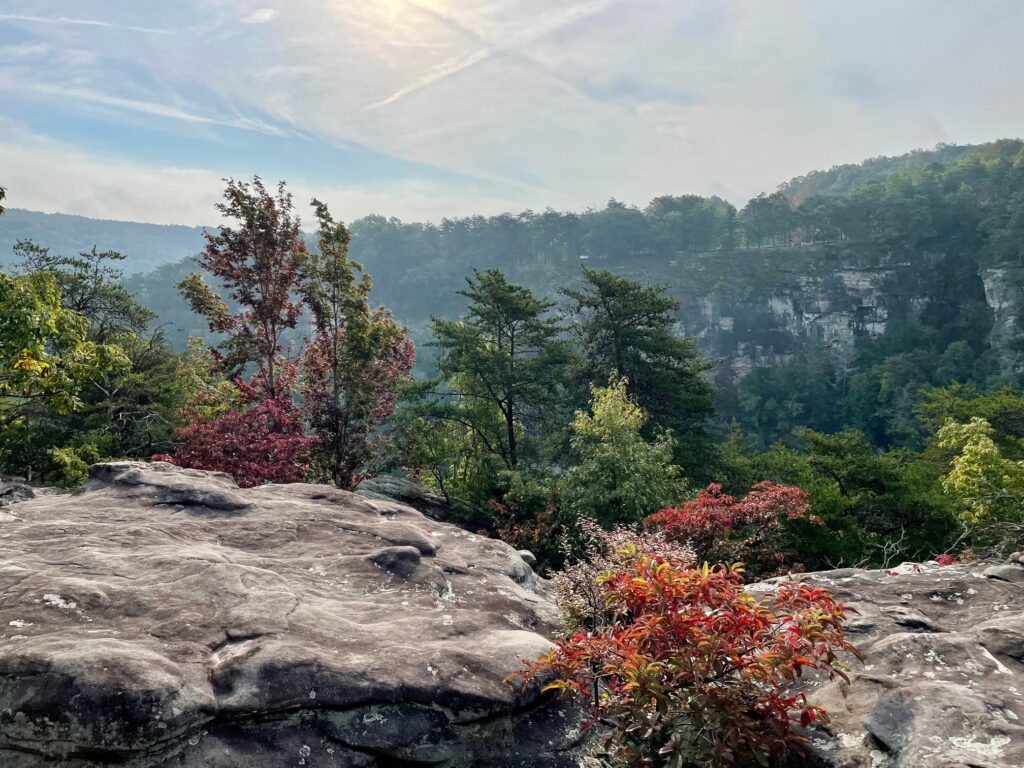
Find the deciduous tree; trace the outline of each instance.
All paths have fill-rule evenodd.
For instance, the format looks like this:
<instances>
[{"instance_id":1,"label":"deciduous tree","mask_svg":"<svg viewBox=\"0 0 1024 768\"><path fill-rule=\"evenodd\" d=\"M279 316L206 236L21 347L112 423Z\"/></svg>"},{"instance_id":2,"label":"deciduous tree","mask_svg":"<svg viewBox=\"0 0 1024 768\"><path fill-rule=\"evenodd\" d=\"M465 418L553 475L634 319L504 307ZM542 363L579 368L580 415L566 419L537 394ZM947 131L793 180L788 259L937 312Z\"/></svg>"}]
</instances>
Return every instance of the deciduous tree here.
<instances>
[{"instance_id":1,"label":"deciduous tree","mask_svg":"<svg viewBox=\"0 0 1024 768\"><path fill-rule=\"evenodd\" d=\"M699 562L742 562L756 577L794 567L793 558L799 554L788 550L782 534L783 522L807 519L810 509L808 494L800 488L765 481L754 486L746 496L739 498L723 493L720 484L711 484L694 499L677 508L668 508L646 518L644 522L647 529L661 532L669 539L687 545L693 549ZM811 516L810 521L820 523L820 519Z\"/></svg>"},{"instance_id":2,"label":"deciduous tree","mask_svg":"<svg viewBox=\"0 0 1024 768\"><path fill-rule=\"evenodd\" d=\"M415 350L406 333L386 308L369 309L369 294L373 283L360 264L348 258L349 231L342 223L334 221L325 204L313 201L319 223L318 252L307 255L301 274L301 291L312 314L315 336L305 349L303 363L303 411L317 440L313 453L313 469L320 477L342 488L354 487L379 440L374 430L394 412L400 385L408 377L415 360Z\"/></svg>"},{"instance_id":3,"label":"deciduous tree","mask_svg":"<svg viewBox=\"0 0 1024 768\"><path fill-rule=\"evenodd\" d=\"M196 312L206 317L211 331L228 335L220 349L229 374L239 375L247 364L254 363L257 369L253 383L265 397L274 400L291 396L281 387L282 368L295 358L285 354L283 339L285 332L296 327L302 305L295 299L307 251L301 235L299 218L294 214L292 198L282 181L272 194L258 176L251 183L228 180L223 201L216 206L224 217L236 222L235 227L224 223L216 234L206 233L206 250L196 259L201 266L219 280L237 310L233 310L194 272L179 285L181 291Z\"/></svg>"},{"instance_id":4,"label":"deciduous tree","mask_svg":"<svg viewBox=\"0 0 1024 768\"><path fill-rule=\"evenodd\" d=\"M634 524L656 511L678 501L683 491L677 469L672 463L672 440L667 434L661 434L649 442L641 435L647 416L629 395L625 378L613 378L606 387L593 387L589 412L578 412L572 425L572 448L579 462L567 471L559 483L561 500L565 510L574 516L592 518L608 528L618 524Z\"/></svg>"}]
</instances>

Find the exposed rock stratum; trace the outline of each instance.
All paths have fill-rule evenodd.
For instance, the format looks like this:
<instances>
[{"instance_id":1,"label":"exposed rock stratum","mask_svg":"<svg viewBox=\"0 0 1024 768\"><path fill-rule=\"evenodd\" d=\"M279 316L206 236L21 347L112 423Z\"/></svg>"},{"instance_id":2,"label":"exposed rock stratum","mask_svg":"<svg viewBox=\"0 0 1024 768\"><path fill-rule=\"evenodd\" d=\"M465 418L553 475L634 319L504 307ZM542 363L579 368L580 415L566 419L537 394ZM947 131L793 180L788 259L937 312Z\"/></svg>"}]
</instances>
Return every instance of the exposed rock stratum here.
<instances>
[{"instance_id":1,"label":"exposed rock stratum","mask_svg":"<svg viewBox=\"0 0 1024 768\"><path fill-rule=\"evenodd\" d=\"M865 658L851 663L850 685L837 681L819 686L808 698L828 710L832 721L827 730L815 735L808 760L797 764L839 768L1020 768L1024 763L1024 568L1017 561L1005 564L975 563L940 567L935 564L906 564L890 571L838 570L807 575L807 579L831 589L838 599L860 612L852 617L846 630Z\"/></svg>"},{"instance_id":2,"label":"exposed rock stratum","mask_svg":"<svg viewBox=\"0 0 1024 768\"><path fill-rule=\"evenodd\" d=\"M429 519L398 502L363 498L328 487L299 484L239 490L227 476L155 464L125 462L96 465L80 493L10 504L0 515L0 765L9 768L46 765L211 768L470 766L553 768L574 764L579 731L575 713L548 696L501 682L505 676L544 650L557 625L557 612L528 564L511 547Z\"/></svg>"}]
</instances>

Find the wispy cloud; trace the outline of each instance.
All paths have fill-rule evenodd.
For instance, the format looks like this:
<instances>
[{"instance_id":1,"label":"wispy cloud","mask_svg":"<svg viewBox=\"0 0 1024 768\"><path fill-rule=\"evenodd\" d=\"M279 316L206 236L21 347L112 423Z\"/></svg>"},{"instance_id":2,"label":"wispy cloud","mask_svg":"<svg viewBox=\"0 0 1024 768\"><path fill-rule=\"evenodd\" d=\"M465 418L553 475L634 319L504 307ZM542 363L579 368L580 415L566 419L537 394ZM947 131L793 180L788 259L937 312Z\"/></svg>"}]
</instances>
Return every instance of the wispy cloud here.
<instances>
[{"instance_id":1,"label":"wispy cloud","mask_svg":"<svg viewBox=\"0 0 1024 768\"><path fill-rule=\"evenodd\" d=\"M30 83L11 86L10 90L16 90L38 95L75 100L132 112L194 124L218 125L280 136L287 135L286 131L259 119L244 116L236 111L234 117L207 116L158 102L122 97L80 87L72 87L51 83ZM0 90L6 86L0 81Z\"/></svg>"},{"instance_id":2,"label":"wispy cloud","mask_svg":"<svg viewBox=\"0 0 1024 768\"><path fill-rule=\"evenodd\" d=\"M106 28L150 34L165 35L173 35L177 32L172 29L127 25L100 20L77 18L62 16L48 17L17 14L0 14L0 21L13 21L37 24L82 26Z\"/></svg>"},{"instance_id":3,"label":"wispy cloud","mask_svg":"<svg viewBox=\"0 0 1024 768\"><path fill-rule=\"evenodd\" d=\"M498 54L511 52L603 11L620 0L592 0L569 7L516 34L511 35L503 44L486 45L460 57L452 58L433 67L384 98L363 107L361 112L371 112L393 104L410 95L481 63Z\"/></svg>"},{"instance_id":4,"label":"wispy cloud","mask_svg":"<svg viewBox=\"0 0 1024 768\"><path fill-rule=\"evenodd\" d=\"M241 19L242 23L251 24L263 24L271 22L277 15L277 10L270 8L261 8L252 11Z\"/></svg>"},{"instance_id":5,"label":"wispy cloud","mask_svg":"<svg viewBox=\"0 0 1024 768\"><path fill-rule=\"evenodd\" d=\"M382 213L409 216L508 209L600 205L611 196L640 204L658 194L721 192L737 203L799 172L945 141L974 142L1022 132L1024 101L999 97L1018 88L1024 55L1017 31L1024 23L1022 0L988 0L984 15L966 3L947 3L936 13L933 0L904 0L900 3L814 3L798 0L751 4L745 0L485 0L177 0L173 3L126 3L121 0L0 0L0 37L0 113L77 147L146 165L145 171L80 158L81 179L99 173L110 190L88 203L93 213L117 202L118 216L154 218L153 209L130 188L157 168L208 170L212 179L264 169L294 181L338 186L348 216L370 205ZM76 178L62 183L61 151L50 153L51 183L37 185L39 199L74 211ZM19 144L0 130L5 175ZM154 192L199 196L184 185ZM22 187L30 183L31 164L21 159ZM337 147L362 147L366 153L340 152Z\"/></svg>"}]
</instances>

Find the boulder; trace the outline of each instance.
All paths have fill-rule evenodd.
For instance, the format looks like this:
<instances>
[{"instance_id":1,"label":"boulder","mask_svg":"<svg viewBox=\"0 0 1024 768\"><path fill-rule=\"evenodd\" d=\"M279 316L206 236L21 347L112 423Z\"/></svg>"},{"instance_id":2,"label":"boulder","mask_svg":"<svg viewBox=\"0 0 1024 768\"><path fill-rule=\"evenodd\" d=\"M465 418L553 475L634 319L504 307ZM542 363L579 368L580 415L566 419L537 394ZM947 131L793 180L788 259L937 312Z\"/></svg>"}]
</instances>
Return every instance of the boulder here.
<instances>
[{"instance_id":1,"label":"boulder","mask_svg":"<svg viewBox=\"0 0 1024 768\"><path fill-rule=\"evenodd\" d=\"M19 502L35 498L35 493L30 486L22 482L0 480L0 508Z\"/></svg>"},{"instance_id":2,"label":"boulder","mask_svg":"<svg viewBox=\"0 0 1024 768\"><path fill-rule=\"evenodd\" d=\"M49 765L86 768L117 764L128 768L357 767L403 766L535 768L577 765L580 714L548 695L503 679L546 649L559 622L556 608L522 556L506 545L433 520L400 503L303 483L240 489L224 474L182 469L163 463L122 462L96 465L80 493L27 500L6 509L0 527L0 764L8 768Z\"/></svg>"},{"instance_id":3,"label":"boulder","mask_svg":"<svg viewBox=\"0 0 1024 768\"><path fill-rule=\"evenodd\" d=\"M851 663L850 682L808 682L809 700L828 709L832 721L813 736L807 759L797 764L833 768L1014 768L1024 765L1024 588L1024 568L1014 563L994 566L990 563L948 565L905 564L888 572L851 569L809 574L800 577L830 588L838 599L857 611L848 625L849 635L865 658ZM755 591L772 589L776 580L755 586Z\"/></svg>"}]
</instances>

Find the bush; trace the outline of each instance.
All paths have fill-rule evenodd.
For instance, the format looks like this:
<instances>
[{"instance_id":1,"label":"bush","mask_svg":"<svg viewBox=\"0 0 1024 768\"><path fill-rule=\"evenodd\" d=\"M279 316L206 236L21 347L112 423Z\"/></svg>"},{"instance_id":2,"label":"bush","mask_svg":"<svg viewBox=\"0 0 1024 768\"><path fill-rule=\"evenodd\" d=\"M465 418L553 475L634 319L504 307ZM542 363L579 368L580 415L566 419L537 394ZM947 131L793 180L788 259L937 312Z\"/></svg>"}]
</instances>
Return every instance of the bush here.
<instances>
[{"instance_id":1,"label":"bush","mask_svg":"<svg viewBox=\"0 0 1024 768\"><path fill-rule=\"evenodd\" d=\"M644 522L648 530L660 531L669 539L692 546L699 562L743 562L758 575L775 572L786 566L793 570L801 570L799 564L787 563L788 554L782 536L782 520L808 520L813 523L821 523L816 517L807 517L810 509L807 493L798 487L775 484L765 481L754 486L748 495L741 499L723 493L721 485L711 484L694 499L678 508L668 508L646 518Z\"/></svg>"},{"instance_id":2,"label":"bush","mask_svg":"<svg viewBox=\"0 0 1024 768\"><path fill-rule=\"evenodd\" d=\"M608 532L592 519L580 518L573 528L562 532L559 543L562 551L562 559L568 563L565 568L552 574L551 581L567 632L573 633L582 628L589 631L603 631L615 618L614 611L609 612L600 578L605 574L630 567L642 553L652 554L680 568L692 565L695 559L694 549L668 540L659 533L639 534L629 529L620 527Z\"/></svg>"},{"instance_id":3,"label":"bush","mask_svg":"<svg viewBox=\"0 0 1024 768\"><path fill-rule=\"evenodd\" d=\"M174 463L184 467L229 473L240 487L250 487L266 483L283 483L302 482L310 451L317 438L305 435L298 413L289 401L266 399L243 411L232 410L225 415L212 419L202 418L186 427L176 431L176 436L184 442L173 458Z\"/></svg>"},{"instance_id":4,"label":"bush","mask_svg":"<svg viewBox=\"0 0 1024 768\"><path fill-rule=\"evenodd\" d=\"M742 574L737 568L686 566L643 548L635 549L638 539L619 551L616 562L592 583L607 614L594 626L580 628L519 674L525 684L536 679L548 681L545 688L587 701L595 719L609 730L604 747L615 764L632 768L736 765L751 762L775 764L807 742L797 727L828 719L824 711L807 703L804 695L793 692L790 684L806 670L845 678L839 652L857 653L842 633L846 612L827 590L806 584L781 583L772 598L760 602L742 590Z\"/></svg>"}]
</instances>

